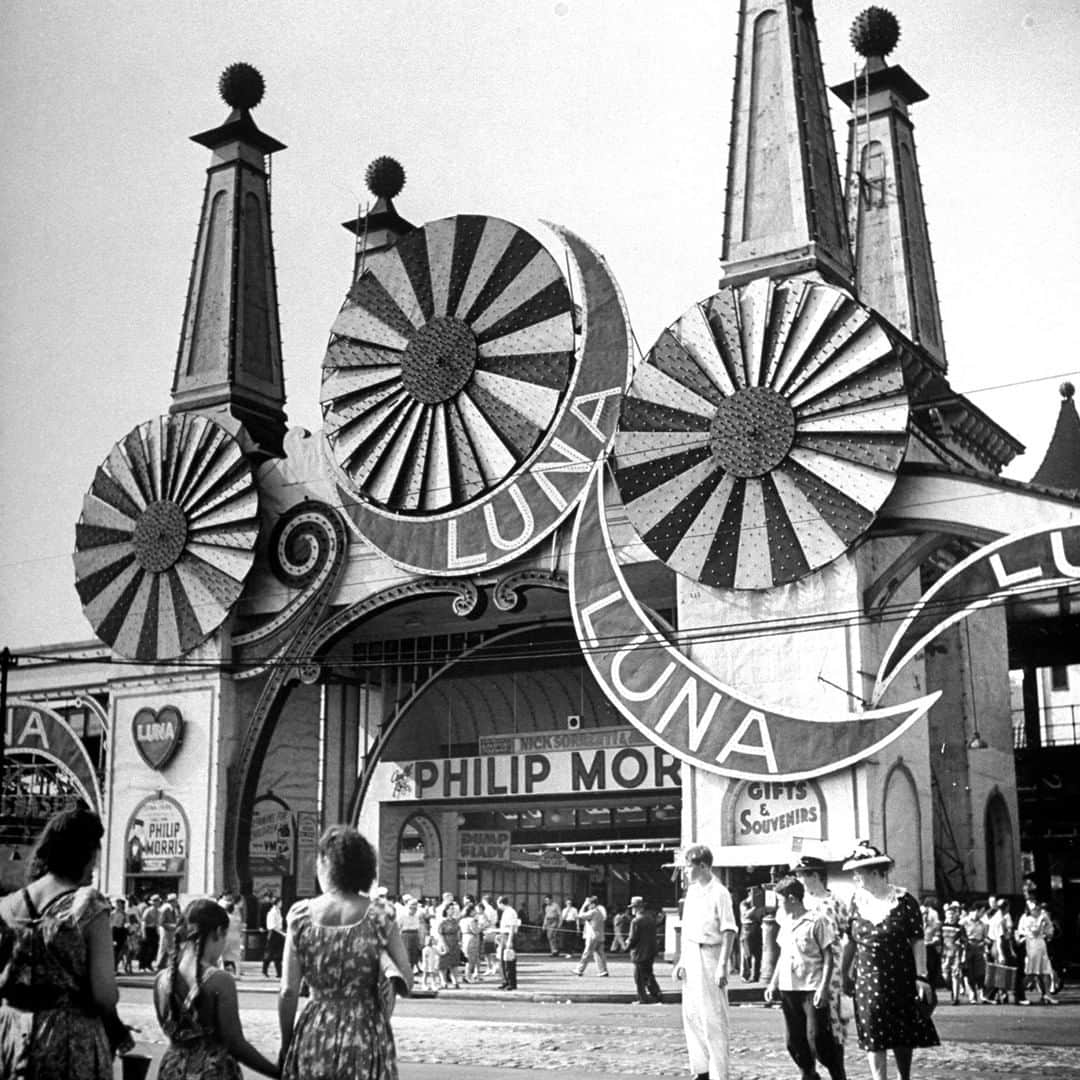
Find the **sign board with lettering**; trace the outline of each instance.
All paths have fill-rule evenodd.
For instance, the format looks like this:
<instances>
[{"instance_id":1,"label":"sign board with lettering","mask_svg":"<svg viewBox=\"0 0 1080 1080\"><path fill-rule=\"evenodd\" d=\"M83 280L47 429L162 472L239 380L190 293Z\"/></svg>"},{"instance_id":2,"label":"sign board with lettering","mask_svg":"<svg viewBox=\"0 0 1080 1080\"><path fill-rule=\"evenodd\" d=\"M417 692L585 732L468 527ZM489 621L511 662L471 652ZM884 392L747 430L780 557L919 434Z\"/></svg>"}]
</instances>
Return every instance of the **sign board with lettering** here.
<instances>
[{"instance_id":1,"label":"sign board with lettering","mask_svg":"<svg viewBox=\"0 0 1080 1080\"><path fill-rule=\"evenodd\" d=\"M750 781L740 787L734 803L734 841L736 845L757 844L797 838L820 840L825 836L825 805L817 785L808 780L782 782L778 781Z\"/></svg>"},{"instance_id":2,"label":"sign board with lettering","mask_svg":"<svg viewBox=\"0 0 1080 1080\"><path fill-rule=\"evenodd\" d=\"M296 817L296 896L301 897L314 896L317 889L316 866L319 831L319 815L312 811L298 811Z\"/></svg>"},{"instance_id":3,"label":"sign board with lettering","mask_svg":"<svg viewBox=\"0 0 1080 1080\"><path fill-rule=\"evenodd\" d=\"M125 867L127 875L158 874L180 875L184 873L189 852L189 829L184 811L177 801L167 796L161 795L144 799L136 808L128 822L125 846Z\"/></svg>"},{"instance_id":4,"label":"sign board with lettering","mask_svg":"<svg viewBox=\"0 0 1080 1080\"><path fill-rule=\"evenodd\" d=\"M254 875L292 874L293 870L295 827L291 810L283 801L273 796L264 796L255 801L252 811L249 851L249 872Z\"/></svg>"},{"instance_id":5,"label":"sign board with lettering","mask_svg":"<svg viewBox=\"0 0 1080 1080\"><path fill-rule=\"evenodd\" d=\"M101 813L102 802L98 777L85 746L67 722L59 715L51 710L29 702L11 701L6 711L4 747L7 754L14 757L27 756L45 758L62 768L88 807L96 813ZM57 809L65 809L66 805L56 805L46 810L41 816L48 816ZM16 813L15 816L32 816Z\"/></svg>"},{"instance_id":6,"label":"sign board with lettering","mask_svg":"<svg viewBox=\"0 0 1080 1080\"><path fill-rule=\"evenodd\" d=\"M182 743L184 724L182 713L174 706L168 705L158 710L148 707L139 708L132 719L132 733L136 750L151 769L160 771L172 760Z\"/></svg>"},{"instance_id":7,"label":"sign board with lettering","mask_svg":"<svg viewBox=\"0 0 1080 1080\"><path fill-rule=\"evenodd\" d=\"M458 860L469 862L504 862L509 860L511 835L508 830L468 830L458 832Z\"/></svg>"},{"instance_id":8,"label":"sign board with lettering","mask_svg":"<svg viewBox=\"0 0 1080 1080\"><path fill-rule=\"evenodd\" d=\"M481 798L521 795L527 796L676 789L681 786L680 762L662 748L645 745L616 748L496 755L418 761L399 766L398 772L409 778L409 783L395 783L394 796L396 800Z\"/></svg>"},{"instance_id":9,"label":"sign board with lettering","mask_svg":"<svg viewBox=\"0 0 1080 1080\"><path fill-rule=\"evenodd\" d=\"M637 730L627 725L618 727L593 728L582 730L566 730L550 732L535 732L482 736L479 740L479 755L518 754L578 749L584 750L648 745L649 741Z\"/></svg>"}]
</instances>

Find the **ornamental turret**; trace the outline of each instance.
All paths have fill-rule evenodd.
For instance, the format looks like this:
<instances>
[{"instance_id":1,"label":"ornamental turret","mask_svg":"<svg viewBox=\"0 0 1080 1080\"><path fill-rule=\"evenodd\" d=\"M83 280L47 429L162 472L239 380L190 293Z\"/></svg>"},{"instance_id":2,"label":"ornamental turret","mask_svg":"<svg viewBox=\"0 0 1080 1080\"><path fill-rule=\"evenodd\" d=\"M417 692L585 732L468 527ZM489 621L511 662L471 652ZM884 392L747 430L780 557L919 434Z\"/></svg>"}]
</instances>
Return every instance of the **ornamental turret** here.
<instances>
[{"instance_id":1,"label":"ornamental turret","mask_svg":"<svg viewBox=\"0 0 1080 1080\"><path fill-rule=\"evenodd\" d=\"M192 136L192 140L210 149L211 154L172 391L171 413L198 412L220 419L225 415L240 422L261 453L280 456L286 428L284 377L270 217L269 158L285 145L259 130L250 113L263 97L264 83L259 71L247 64L233 64L220 76L220 94L232 111L223 125Z\"/></svg>"},{"instance_id":2,"label":"ornamental turret","mask_svg":"<svg viewBox=\"0 0 1080 1080\"><path fill-rule=\"evenodd\" d=\"M851 43L866 62L855 78L831 89L851 110L846 173L847 220L854 248L855 286L858 298L885 317L944 371L947 362L920 175L909 107L928 98L928 94L901 66L888 64L885 59L899 41L900 27L892 13L880 7L869 7L856 18L851 31Z\"/></svg>"}]
</instances>

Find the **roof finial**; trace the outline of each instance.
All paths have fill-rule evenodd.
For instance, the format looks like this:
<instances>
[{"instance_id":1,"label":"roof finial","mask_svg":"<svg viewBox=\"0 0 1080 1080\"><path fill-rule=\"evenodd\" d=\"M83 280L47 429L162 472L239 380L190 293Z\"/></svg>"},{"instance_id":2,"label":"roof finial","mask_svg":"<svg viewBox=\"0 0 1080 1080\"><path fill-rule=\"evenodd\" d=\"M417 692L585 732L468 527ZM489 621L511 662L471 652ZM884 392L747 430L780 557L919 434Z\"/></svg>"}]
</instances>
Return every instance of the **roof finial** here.
<instances>
[{"instance_id":1,"label":"roof finial","mask_svg":"<svg viewBox=\"0 0 1080 1080\"><path fill-rule=\"evenodd\" d=\"M380 156L372 161L368 166L365 174L365 181L368 188L376 198L384 198L388 200L395 198L404 187L406 175L402 165L394 158L387 156Z\"/></svg>"},{"instance_id":2,"label":"roof finial","mask_svg":"<svg viewBox=\"0 0 1080 1080\"><path fill-rule=\"evenodd\" d=\"M900 37L900 28L898 20L889 10L876 6L871 6L858 15L853 22L850 34L850 41L856 52L868 59L874 57L883 58L894 49Z\"/></svg>"},{"instance_id":3,"label":"roof finial","mask_svg":"<svg viewBox=\"0 0 1080 1080\"><path fill-rule=\"evenodd\" d=\"M232 109L250 110L257 106L262 100L265 90L265 82L260 72L254 66L240 61L227 67L220 76L218 86L221 97Z\"/></svg>"},{"instance_id":4,"label":"roof finial","mask_svg":"<svg viewBox=\"0 0 1080 1080\"><path fill-rule=\"evenodd\" d=\"M1073 398L1075 393L1075 385L1070 381L1066 381L1060 384L1059 391L1064 400L1069 400Z\"/></svg>"}]
</instances>

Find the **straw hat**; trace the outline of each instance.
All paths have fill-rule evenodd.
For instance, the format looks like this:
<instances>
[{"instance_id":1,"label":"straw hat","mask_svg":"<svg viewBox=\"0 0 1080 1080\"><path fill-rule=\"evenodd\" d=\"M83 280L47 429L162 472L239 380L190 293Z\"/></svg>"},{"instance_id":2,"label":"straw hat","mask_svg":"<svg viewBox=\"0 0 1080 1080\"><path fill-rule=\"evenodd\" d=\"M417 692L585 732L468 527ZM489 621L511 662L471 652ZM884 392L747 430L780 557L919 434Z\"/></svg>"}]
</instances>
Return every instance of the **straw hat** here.
<instances>
[{"instance_id":1,"label":"straw hat","mask_svg":"<svg viewBox=\"0 0 1080 1080\"><path fill-rule=\"evenodd\" d=\"M859 841L842 866L842 870L847 871L878 867L891 867L894 861L878 848L864 841Z\"/></svg>"}]
</instances>

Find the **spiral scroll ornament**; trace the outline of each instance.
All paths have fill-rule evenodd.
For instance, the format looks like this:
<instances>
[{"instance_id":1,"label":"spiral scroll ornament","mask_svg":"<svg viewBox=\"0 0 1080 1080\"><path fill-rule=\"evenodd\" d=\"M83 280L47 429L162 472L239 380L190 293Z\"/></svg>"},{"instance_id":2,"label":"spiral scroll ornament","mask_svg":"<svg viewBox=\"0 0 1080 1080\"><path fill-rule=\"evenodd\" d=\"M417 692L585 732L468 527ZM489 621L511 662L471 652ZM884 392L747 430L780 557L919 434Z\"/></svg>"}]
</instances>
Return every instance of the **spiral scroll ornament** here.
<instances>
[{"instance_id":1,"label":"spiral scroll ornament","mask_svg":"<svg viewBox=\"0 0 1080 1080\"><path fill-rule=\"evenodd\" d=\"M691 309L664 331L638 370L623 405L615 445L615 479L632 524L653 553L679 573L710 586L760 590L794 581L840 557L867 531L892 488L907 445L908 400L899 357L879 320L840 289L800 279L760 281L721 291Z\"/></svg>"},{"instance_id":2,"label":"spiral scroll ornament","mask_svg":"<svg viewBox=\"0 0 1080 1080\"><path fill-rule=\"evenodd\" d=\"M221 625L238 599L253 562L258 526L258 498L251 471L238 443L223 427L203 415L160 416L139 426L117 443L99 469L83 503L83 512L76 527L75 578L83 610L98 637L121 656L139 660L163 660L185 655Z\"/></svg>"},{"instance_id":3,"label":"spiral scroll ornament","mask_svg":"<svg viewBox=\"0 0 1080 1080\"><path fill-rule=\"evenodd\" d=\"M557 263L532 235L509 223L492 217L460 216L430 223L402 238L392 249L373 256L354 285L332 329L333 336L324 361L322 401L328 442L345 488L356 497L389 512L423 516L456 509L486 494L525 465L551 426L569 381L574 357L574 330L569 292Z\"/></svg>"}]
</instances>

